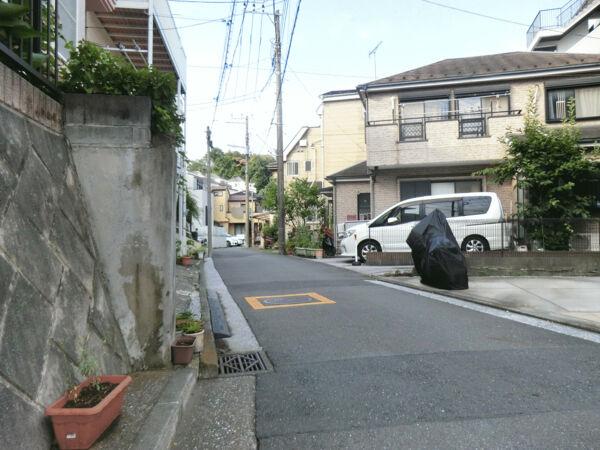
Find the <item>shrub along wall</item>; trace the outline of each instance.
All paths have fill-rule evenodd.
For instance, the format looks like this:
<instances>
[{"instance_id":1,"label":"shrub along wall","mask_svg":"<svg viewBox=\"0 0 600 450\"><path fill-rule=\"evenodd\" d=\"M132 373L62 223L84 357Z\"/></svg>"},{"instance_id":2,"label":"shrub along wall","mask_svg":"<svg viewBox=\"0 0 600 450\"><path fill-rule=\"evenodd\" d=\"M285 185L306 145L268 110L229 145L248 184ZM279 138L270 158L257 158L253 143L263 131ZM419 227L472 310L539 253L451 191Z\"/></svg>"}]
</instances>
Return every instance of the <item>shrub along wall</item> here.
<instances>
[{"instance_id":1,"label":"shrub along wall","mask_svg":"<svg viewBox=\"0 0 600 450\"><path fill-rule=\"evenodd\" d=\"M2 448L48 448L51 440L50 429L43 416L43 409L82 376L77 368L83 352L96 359L102 372L123 373L130 369L128 353L118 324L113 313L111 303L70 149L62 134L48 127L59 128L59 123L50 121L34 109L21 112L12 103L0 100L0 440ZM40 92L34 92L41 105L54 104ZM2 66L0 74L12 77L16 75ZM12 97L22 93L11 90ZM35 88L23 85L23 89Z\"/></svg>"}]
</instances>

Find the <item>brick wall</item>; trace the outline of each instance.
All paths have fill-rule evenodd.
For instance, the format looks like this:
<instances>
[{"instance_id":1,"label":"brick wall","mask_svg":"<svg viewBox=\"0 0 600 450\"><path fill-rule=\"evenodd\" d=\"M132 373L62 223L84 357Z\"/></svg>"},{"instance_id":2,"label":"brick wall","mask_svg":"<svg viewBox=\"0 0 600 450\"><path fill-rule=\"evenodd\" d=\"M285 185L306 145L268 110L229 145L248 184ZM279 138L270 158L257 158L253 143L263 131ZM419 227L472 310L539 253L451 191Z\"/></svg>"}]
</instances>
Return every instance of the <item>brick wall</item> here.
<instances>
[{"instance_id":1,"label":"brick wall","mask_svg":"<svg viewBox=\"0 0 600 450\"><path fill-rule=\"evenodd\" d=\"M376 216L392 205L400 201L398 182L398 175L393 173L389 173L385 174L377 174L375 183L374 184L374 195L375 199L374 204L374 215Z\"/></svg>"},{"instance_id":2,"label":"brick wall","mask_svg":"<svg viewBox=\"0 0 600 450\"><path fill-rule=\"evenodd\" d=\"M489 181L486 184L486 191L493 192L497 194L500 200L506 217L510 217L517 213L516 201L517 201L516 195L516 191L514 182L506 182L501 184L497 184Z\"/></svg>"},{"instance_id":3,"label":"brick wall","mask_svg":"<svg viewBox=\"0 0 600 450\"><path fill-rule=\"evenodd\" d=\"M358 212L358 194L363 193L370 193L370 182L341 182L336 184L336 202L335 211L338 224L348 221L347 215L352 215L357 216ZM351 220L358 220L356 218Z\"/></svg>"},{"instance_id":4,"label":"brick wall","mask_svg":"<svg viewBox=\"0 0 600 450\"><path fill-rule=\"evenodd\" d=\"M0 62L0 104L10 107L14 111L19 112L38 123L43 125L55 131L61 131L62 127L62 108L61 104L33 86L32 84L4 65Z\"/></svg>"}]
</instances>

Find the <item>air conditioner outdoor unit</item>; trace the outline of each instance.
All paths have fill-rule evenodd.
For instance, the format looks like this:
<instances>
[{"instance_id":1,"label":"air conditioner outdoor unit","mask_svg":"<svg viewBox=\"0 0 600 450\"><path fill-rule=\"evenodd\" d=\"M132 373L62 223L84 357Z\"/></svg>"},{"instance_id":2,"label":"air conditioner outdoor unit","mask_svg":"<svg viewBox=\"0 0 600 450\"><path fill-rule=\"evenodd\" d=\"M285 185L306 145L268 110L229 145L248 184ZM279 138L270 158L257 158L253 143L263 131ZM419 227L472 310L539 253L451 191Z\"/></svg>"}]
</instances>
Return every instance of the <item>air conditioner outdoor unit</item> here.
<instances>
[{"instance_id":1,"label":"air conditioner outdoor unit","mask_svg":"<svg viewBox=\"0 0 600 450\"><path fill-rule=\"evenodd\" d=\"M572 250L581 251L600 251L600 242L599 240L600 236L596 233L576 233L571 236L570 245Z\"/></svg>"}]
</instances>

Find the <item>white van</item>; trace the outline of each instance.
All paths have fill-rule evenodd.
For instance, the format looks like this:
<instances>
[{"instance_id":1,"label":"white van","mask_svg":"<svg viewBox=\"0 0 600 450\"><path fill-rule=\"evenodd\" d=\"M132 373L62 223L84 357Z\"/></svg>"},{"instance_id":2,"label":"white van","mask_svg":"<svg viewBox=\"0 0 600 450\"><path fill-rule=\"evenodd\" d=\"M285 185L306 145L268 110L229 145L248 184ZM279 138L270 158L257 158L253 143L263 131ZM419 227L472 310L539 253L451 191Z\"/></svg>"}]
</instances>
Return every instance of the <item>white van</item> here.
<instances>
[{"instance_id":1,"label":"white van","mask_svg":"<svg viewBox=\"0 0 600 450\"><path fill-rule=\"evenodd\" d=\"M499 199L495 193L482 192L478 193L451 194L420 197L403 201L389 208L371 221L347 230L340 244L342 255L355 257L356 254L363 262L369 252L407 252L411 249L406 242L409 233L416 224L435 209L439 209L445 216L462 250L468 252L478 252L508 248L509 234L503 223L503 210Z\"/></svg>"}]
</instances>

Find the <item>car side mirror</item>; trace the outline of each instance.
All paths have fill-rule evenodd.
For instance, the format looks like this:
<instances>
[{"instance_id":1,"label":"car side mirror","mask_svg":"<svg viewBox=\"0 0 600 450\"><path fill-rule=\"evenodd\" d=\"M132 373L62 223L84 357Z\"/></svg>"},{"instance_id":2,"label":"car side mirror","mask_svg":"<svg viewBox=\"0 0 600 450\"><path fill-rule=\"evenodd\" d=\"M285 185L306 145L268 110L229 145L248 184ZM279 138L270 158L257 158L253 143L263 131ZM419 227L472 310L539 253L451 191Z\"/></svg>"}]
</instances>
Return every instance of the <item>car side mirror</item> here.
<instances>
[{"instance_id":1,"label":"car side mirror","mask_svg":"<svg viewBox=\"0 0 600 450\"><path fill-rule=\"evenodd\" d=\"M388 225L389 224L393 224L398 222L398 218L394 216L393 217L389 217L387 220Z\"/></svg>"}]
</instances>

